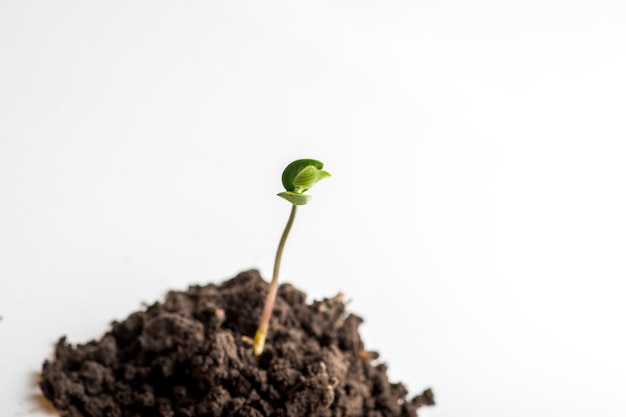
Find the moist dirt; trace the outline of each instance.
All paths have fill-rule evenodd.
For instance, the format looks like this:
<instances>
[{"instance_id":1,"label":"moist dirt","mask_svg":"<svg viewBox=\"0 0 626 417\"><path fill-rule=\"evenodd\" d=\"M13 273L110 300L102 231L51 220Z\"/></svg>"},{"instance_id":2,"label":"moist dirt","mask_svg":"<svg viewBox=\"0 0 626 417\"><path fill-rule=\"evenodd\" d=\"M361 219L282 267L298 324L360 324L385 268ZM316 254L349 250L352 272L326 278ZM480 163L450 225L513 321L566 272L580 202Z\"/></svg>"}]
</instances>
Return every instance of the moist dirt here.
<instances>
[{"instance_id":1,"label":"moist dirt","mask_svg":"<svg viewBox=\"0 0 626 417\"><path fill-rule=\"evenodd\" d=\"M365 351L358 329L363 319L347 312L342 295L307 304L305 293L285 283L279 289L264 353L258 359L253 356L249 336L254 335L268 287L256 269L242 273L224 283L190 287L187 291L170 291L164 300L132 314L126 320L113 322L110 330L101 339L73 346L62 337L57 344L54 360L44 362L40 386L43 393L65 417L242 417L414 417L421 406L434 404L432 391L428 389L419 395L408 397L408 391L402 384L388 382L386 365L377 361L378 353Z\"/></svg>"}]
</instances>

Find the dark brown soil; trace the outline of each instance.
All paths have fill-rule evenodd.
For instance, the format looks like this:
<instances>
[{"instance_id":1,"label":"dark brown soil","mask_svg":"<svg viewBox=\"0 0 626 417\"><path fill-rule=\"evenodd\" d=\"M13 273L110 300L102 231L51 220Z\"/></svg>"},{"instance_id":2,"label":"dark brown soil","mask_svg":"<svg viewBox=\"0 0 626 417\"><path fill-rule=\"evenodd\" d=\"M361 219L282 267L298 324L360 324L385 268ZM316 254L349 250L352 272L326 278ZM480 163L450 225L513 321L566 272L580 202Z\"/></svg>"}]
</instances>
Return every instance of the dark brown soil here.
<instances>
[{"instance_id":1,"label":"dark brown soil","mask_svg":"<svg viewBox=\"0 0 626 417\"><path fill-rule=\"evenodd\" d=\"M112 329L99 340L76 346L69 346L63 338L58 342L55 361L44 362L41 385L42 392L64 415L92 417L264 417L348 416L361 417L414 417L419 406L435 404L430 389L412 398L407 398L407 391L402 384L388 382L385 364L375 364L376 352L365 352L358 331L362 319L346 312L342 296L306 304L306 294L287 284L281 286L273 315L265 351L258 361L254 357L247 337L254 334L268 286L256 270L244 272L220 285L193 286L186 292L171 291L163 303L152 304L146 310L131 314L125 321L112 323Z\"/></svg>"}]
</instances>

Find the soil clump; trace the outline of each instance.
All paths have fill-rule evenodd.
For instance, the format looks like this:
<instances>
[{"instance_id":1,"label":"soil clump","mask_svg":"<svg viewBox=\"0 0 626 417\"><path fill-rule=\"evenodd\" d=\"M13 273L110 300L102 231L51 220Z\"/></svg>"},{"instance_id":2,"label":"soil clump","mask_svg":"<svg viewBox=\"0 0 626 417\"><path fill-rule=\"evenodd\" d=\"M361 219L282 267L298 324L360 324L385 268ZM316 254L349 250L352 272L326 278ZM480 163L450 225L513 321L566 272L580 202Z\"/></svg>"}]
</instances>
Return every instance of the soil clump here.
<instances>
[{"instance_id":1,"label":"soil clump","mask_svg":"<svg viewBox=\"0 0 626 417\"><path fill-rule=\"evenodd\" d=\"M347 312L341 295L307 304L305 293L288 284L281 284L274 309L265 351L258 359L253 356L248 336L254 335L268 286L255 269L241 273L225 283L191 287L186 291L170 291L164 300L132 314L122 322L112 322L112 328L100 339L72 347L62 337L56 346L55 360L44 362L40 386L44 394L65 417L246 417L415 417L418 407L435 404L430 388L410 399L403 384L388 382L386 364L376 363L376 352L366 352L358 332L362 319Z\"/></svg>"}]
</instances>

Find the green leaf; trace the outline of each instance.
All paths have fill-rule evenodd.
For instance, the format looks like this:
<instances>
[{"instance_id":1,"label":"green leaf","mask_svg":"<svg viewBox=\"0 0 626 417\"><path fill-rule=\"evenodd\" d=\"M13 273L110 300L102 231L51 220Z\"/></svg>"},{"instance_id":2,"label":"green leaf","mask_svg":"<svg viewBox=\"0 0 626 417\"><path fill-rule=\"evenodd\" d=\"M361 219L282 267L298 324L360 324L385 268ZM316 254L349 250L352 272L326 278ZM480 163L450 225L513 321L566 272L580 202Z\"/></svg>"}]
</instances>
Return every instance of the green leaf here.
<instances>
[{"instance_id":1,"label":"green leaf","mask_svg":"<svg viewBox=\"0 0 626 417\"><path fill-rule=\"evenodd\" d=\"M282 192L278 194L277 195L285 199L291 203L295 205L304 205L308 203L310 201L311 197L310 195L306 195L304 194L287 191L286 192Z\"/></svg>"},{"instance_id":2,"label":"green leaf","mask_svg":"<svg viewBox=\"0 0 626 417\"><path fill-rule=\"evenodd\" d=\"M310 159L302 159L291 162L284 170L282 176L282 183L286 190L284 193L277 194L295 205L303 205L309 203L310 197L303 193L309 189L318 182L323 179L330 176L328 172L322 170L324 164L318 160Z\"/></svg>"},{"instance_id":3,"label":"green leaf","mask_svg":"<svg viewBox=\"0 0 626 417\"><path fill-rule=\"evenodd\" d=\"M300 159L290 163L284 170L282 176L282 183L286 191L295 191L295 187L294 180L299 173L304 169L310 166L319 169L317 170L322 170L324 165L323 163L317 160L311 159Z\"/></svg>"}]
</instances>

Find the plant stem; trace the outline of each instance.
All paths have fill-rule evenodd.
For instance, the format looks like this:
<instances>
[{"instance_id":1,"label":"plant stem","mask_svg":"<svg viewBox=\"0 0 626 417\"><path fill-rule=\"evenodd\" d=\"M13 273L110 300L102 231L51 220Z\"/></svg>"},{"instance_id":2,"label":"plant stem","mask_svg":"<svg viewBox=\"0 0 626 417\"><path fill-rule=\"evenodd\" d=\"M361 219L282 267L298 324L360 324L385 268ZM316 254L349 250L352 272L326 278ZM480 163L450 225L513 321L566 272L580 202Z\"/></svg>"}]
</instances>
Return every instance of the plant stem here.
<instances>
[{"instance_id":1,"label":"plant stem","mask_svg":"<svg viewBox=\"0 0 626 417\"><path fill-rule=\"evenodd\" d=\"M290 215L280 240L275 259L273 275L265 302L263 312L259 322L259 325L254 338L253 349L254 355L258 357L262 354L263 351L271 317L278 289L278 277L283 250L289 233L293 224L297 209L295 203L292 207Z\"/></svg>"}]
</instances>

